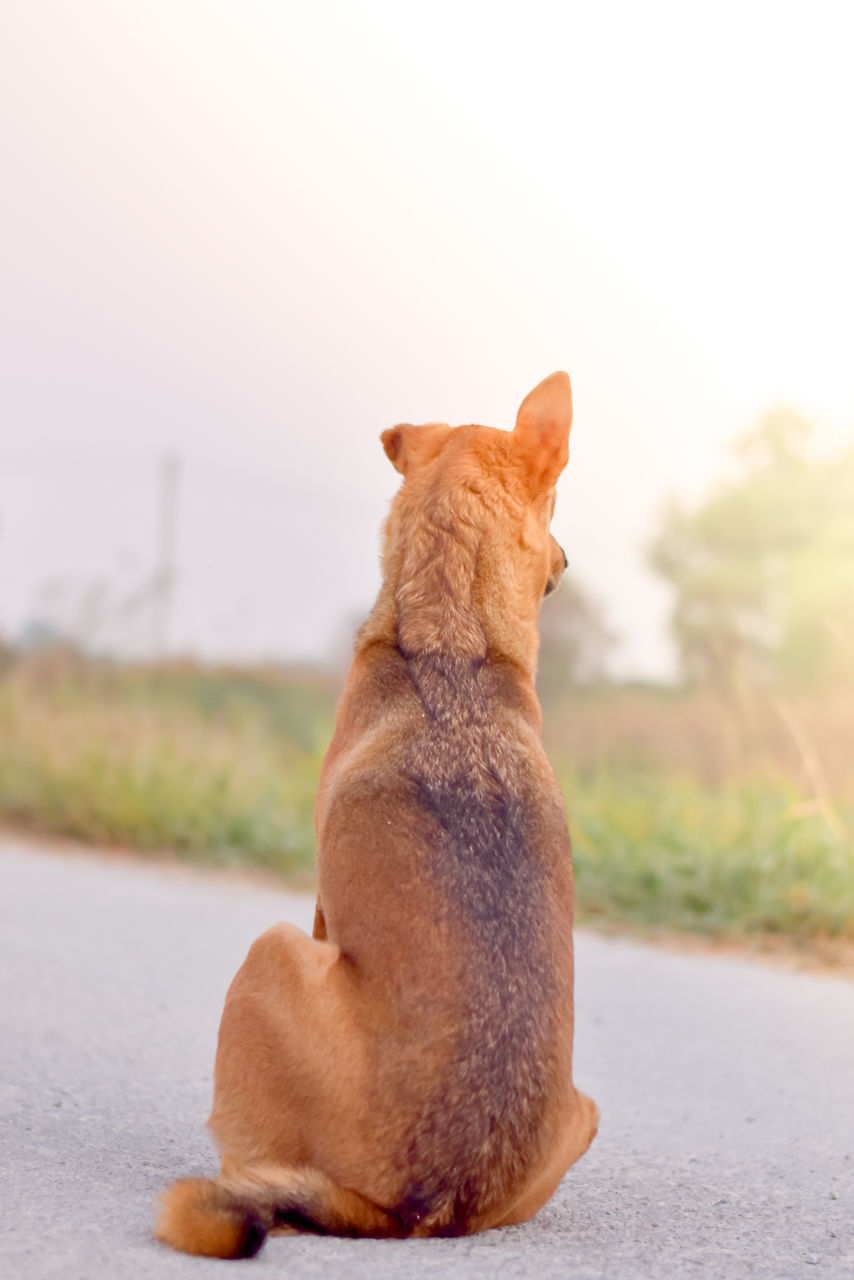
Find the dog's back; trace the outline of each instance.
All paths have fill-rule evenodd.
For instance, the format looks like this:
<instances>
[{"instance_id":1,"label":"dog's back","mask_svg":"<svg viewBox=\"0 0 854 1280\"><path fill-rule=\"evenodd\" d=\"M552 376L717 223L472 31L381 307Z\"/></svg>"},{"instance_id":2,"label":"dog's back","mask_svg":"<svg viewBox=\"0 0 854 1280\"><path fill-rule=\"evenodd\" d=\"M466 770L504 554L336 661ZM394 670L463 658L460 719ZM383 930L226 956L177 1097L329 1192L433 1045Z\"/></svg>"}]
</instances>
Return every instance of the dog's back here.
<instances>
[{"instance_id":1,"label":"dog's back","mask_svg":"<svg viewBox=\"0 0 854 1280\"><path fill-rule=\"evenodd\" d=\"M414 793L432 854L428 876L446 915L448 938L459 960L459 986L453 1000L460 1018L449 1057L424 1100L407 1153L409 1181L396 1213L403 1219L434 1218L443 1230L462 1231L517 1189L555 1119L554 1108L569 1110L571 1036L572 958L565 930L572 911L570 868L565 816L554 790L544 787L523 737L506 732L514 691L508 673L485 666L427 672L421 692L435 680L474 711L469 720L450 733L432 721L412 743Z\"/></svg>"}]
</instances>

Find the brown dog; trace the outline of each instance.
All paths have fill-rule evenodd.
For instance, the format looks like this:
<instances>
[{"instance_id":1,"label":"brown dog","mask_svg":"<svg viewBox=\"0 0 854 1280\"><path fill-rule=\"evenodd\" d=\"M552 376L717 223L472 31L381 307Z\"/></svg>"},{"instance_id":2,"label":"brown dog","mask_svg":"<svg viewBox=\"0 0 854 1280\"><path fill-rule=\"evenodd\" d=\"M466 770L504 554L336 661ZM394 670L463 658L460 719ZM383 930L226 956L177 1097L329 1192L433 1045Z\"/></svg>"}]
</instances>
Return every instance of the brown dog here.
<instances>
[{"instance_id":1,"label":"brown dog","mask_svg":"<svg viewBox=\"0 0 854 1280\"><path fill-rule=\"evenodd\" d=\"M564 806L540 740L541 715L534 688L538 605L564 572L565 555L549 532L556 480L566 463L572 411L569 378L557 372L529 393L511 433L478 426L399 426L383 433L384 450L404 479L386 524L383 586L358 642L320 782L316 808L319 888L313 939L288 924L275 925L254 943L228 994L219 1035L211 1127L223 1155L220 1177L176 1182L164 1195L155 1234L178 1250L230 1258L251 1256L273 1228L362 1236L456 1235L523 1221L540 1209L595 1135L598 1109L573 1087L573 880Z\"/></svg>"}]
</instances>

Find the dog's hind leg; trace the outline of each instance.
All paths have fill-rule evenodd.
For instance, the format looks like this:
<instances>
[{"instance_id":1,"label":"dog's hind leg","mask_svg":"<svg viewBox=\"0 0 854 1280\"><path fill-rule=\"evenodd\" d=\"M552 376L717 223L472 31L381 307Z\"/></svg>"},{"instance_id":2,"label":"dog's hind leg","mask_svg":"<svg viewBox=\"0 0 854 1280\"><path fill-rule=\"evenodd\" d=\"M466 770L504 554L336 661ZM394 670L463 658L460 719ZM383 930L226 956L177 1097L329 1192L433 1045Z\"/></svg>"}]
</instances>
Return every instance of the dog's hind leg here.
<instances>
[{"instance_id":1,"label":"dog's hind leg","mask_svg":"<svg viewBox=\"0 0 854 1280\"><path fill-rule=\"evenodd\" d=\"M318 1166L341 1178L349 1165L341 1159L360 1131L357 1112L364 1103L367 1054L357 1020L359 1002L351 966L342 957L337 946L310 938L292 925L277 924L256 940L229 990L220 1027L216 1064L213 1108L209 1122L224 1161L233 1168Z\"/></svg>"},{"instance_id":2,"label":"dog's hind leg","mask_svg":"<svg viewBox=\"0 0 854 1280\"><path fill-rule=\"evenodd\" d=\"M240 1175L217 1179L187 1179L174 1183L162 1196L154 1236L177 1250L196 1255L234 1259L255 1256L270 1230L302 1231L357 1237L383 1237L404 1235L399 1223L389 1214L359 1194L339 1186L319 1170L303 1167L295 1168L246 1170Z\"/></svg>"},{"instance_id":3,"label":"dog's hind leg","mask_svg":"<svg viewBox=\"0 0 854 1280\"><path fill-rule=\"evenodd\" d=\"M537 1171L535 1176L511 1205L505 1206L479 1223L477 1229L514 1225L527 1221L550 1199L567 1170L585 1153L596 1134L599 1120L598 1107L590 1098L580 1092L575 1092L575 1104L567 1117L564 1128L555 1135L554 1149L551 1156Z\"/></svg>"}]
</instances>

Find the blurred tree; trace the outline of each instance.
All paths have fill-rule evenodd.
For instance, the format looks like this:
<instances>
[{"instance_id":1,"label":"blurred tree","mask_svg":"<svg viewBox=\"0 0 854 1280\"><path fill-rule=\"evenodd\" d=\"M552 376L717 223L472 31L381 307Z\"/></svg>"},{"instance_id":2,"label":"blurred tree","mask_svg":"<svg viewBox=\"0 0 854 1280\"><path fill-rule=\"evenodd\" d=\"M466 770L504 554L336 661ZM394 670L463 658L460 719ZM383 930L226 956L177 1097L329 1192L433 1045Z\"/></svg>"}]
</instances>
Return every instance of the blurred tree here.
<instances>
[{"instance_id":1,"label":"blurred tree","mask_svg":"<svg viewBox=\"0 0 854 1280\"><path fill-rule=\"evenodd\" d=\"M538 693L544 702L552 701L572 687L593 684L606 678L608 660L616 642L616 636L607 624L601 604L567 572L558 591L544 601L540 614L540 645L537 676Z\"/></svg>"},{"instance_id":2,"label":"blurred tree","mask_svg":"<svg viewBox=\"0 0 854 1280\"><path fill-rule=\"evenodd\" d=\"M739 474L691 512L676 503L668 509L651 551L651 563L676 592L672 626L686 679L712 685L725 694L738 694L754 680L812 684L854 675L854 446L835 458L814 451L810 425L794 414L774 413L734 446Z\"/></svg>"}]
</instances>

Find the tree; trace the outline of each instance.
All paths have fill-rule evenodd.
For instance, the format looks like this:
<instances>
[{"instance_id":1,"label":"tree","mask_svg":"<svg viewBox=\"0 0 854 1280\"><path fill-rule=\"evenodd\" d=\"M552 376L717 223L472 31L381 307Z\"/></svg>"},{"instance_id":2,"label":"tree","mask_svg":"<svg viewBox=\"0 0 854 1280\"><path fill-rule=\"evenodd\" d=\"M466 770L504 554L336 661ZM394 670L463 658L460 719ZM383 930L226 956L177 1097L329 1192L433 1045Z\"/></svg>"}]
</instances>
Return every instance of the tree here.
<instances>
[{"instance_id":1,"label":"tree","mask_svg":"<svg viewBox=\"0 0 854 1280\"><path fill-rule=\"evenodd\" d=\"M770 415L734 446L738 474L692 511L672 503L651 550L651 564L675 591L672 627L686 678L732 693L753 680L813 684L854 674L854 447L834 457L814 450L810 425L790 412Z\"/></svg>"},{"instance_id":2,"label":"tree","mask_svg":"<svg viewBox=\"0 0 854 1280\"><path fill-rule=\"evenodd\" d=\"M538 691L544 702L552 701L572 687L593 684L605 678L608 660L616 641L615 635L608 625L601 604L567 572L557 592L544 601L540 614L540 645L537 680Z\"/></svg>"}]
</instances>

